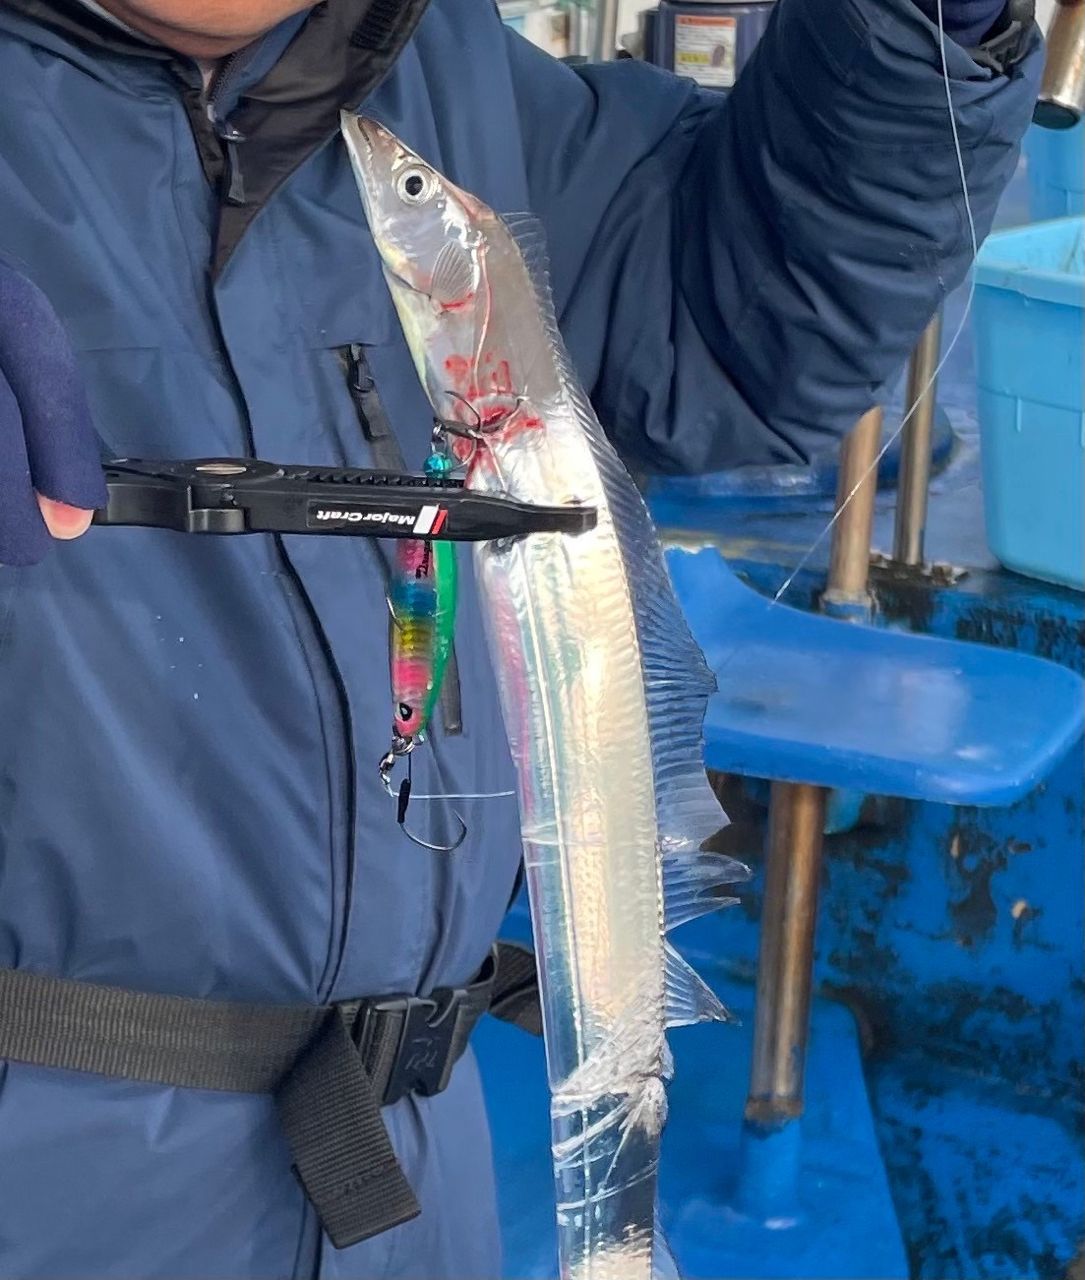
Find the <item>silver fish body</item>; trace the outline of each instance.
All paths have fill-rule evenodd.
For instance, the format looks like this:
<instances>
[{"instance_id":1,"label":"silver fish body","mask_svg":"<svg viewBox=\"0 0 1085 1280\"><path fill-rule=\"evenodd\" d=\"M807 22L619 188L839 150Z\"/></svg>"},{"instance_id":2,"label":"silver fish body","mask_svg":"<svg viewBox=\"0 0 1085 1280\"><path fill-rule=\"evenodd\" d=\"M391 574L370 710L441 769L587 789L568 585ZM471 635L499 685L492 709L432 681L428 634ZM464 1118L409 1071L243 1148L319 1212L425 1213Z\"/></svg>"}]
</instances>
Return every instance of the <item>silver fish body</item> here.
<instances>
[{"instance_id":1,"label":"silver fish body","mask_svg":"<svg viewBox=\"0 0 1085 1280\"><path fill-rule=\"evenodd\" d=\"M524 856L539 971L549 1081L561 1275L576 1280L647 1280L670 1269L655 1217L659 1142L666 1114L667 1025L726 1016L719 1002L665 941L667 928L722 903L715 890L745 873L739 865L698 848L724 821L700 766L701 722L712 682L674 600L657 540L638 492L595 419L564 354L543 276L541 235L528 220L503 219L435 171L379 125L344 114L343 127L369 222L416 366L438 416L477 433L467 484L534 502L581 502L599 511L595 529L579 535L539 534L504 545L478 544L474 563L518 786Z\"/></svg>"}]
</instances>

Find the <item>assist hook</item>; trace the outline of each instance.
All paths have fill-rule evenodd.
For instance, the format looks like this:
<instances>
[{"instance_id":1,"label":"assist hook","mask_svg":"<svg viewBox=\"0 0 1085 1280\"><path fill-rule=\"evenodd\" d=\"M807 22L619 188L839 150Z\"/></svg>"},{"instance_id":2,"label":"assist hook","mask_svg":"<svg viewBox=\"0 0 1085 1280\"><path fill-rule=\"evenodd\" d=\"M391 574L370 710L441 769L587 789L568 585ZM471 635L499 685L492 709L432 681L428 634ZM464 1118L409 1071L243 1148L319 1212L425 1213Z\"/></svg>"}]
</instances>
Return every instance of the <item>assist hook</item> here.
<instances>
[{"instance_id":1,"label":"assist hook","mask_svg":"<svg viewBox=\"0 0 1085 1280\"><path fill-rule=\"evenodd\" d=\"M379 763L380 778L386 792L397 801L397 822L406 837L418 847L437 853L452 853L462 845L468 833L467 825L459 812L453 809L452 813L459 827L459 834L451 844L443 844L430 842L416 835L408 828L406 821L411 795L413 780L412 757L416 743L415 739L395 735L391 746ZM391 775L398 759L406 759L407 765L406 775L396 789L393 785Z\"/></svg>"}]
</instances>

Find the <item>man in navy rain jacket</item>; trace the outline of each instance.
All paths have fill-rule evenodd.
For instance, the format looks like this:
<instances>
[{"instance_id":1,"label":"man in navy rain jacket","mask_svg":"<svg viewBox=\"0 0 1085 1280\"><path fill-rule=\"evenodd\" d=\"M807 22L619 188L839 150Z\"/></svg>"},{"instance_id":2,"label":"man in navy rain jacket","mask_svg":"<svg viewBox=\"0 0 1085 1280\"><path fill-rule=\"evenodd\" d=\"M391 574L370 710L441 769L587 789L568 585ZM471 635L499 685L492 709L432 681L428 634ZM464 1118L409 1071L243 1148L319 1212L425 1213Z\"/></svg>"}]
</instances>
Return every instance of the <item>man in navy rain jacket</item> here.
<instances>
[{"instance_id":1,"label":"man in navy rain jacket","mask_svg":"<svg viewBox=\"0 0 1085 1280\"><path fill-rule=\"evenodd\" d=\"M103 449L132 457L251 455L279 461L365 465L397 449L416 468L425 456L430 419L384 285L337 129L339 108L364 108L499 211L534 210L547 229L556 297L566 338L602 420L631 463L649 470L693 470L800 460L849 428L894 374L943 295L965 275L970 251L931 0L784 0L729 100L631 62L572 72L506 30L490 0L218 0L6 0L0 6L0 474L0 749L0 969L203 1000L302 1005L465 984L482 966L509 900L520 856L515 803L501 798L466 805L469 838L453 856L430 854L405 840L375 769L390 732L384 581L376 544L364 539L187 538L152 530L101 530L52 546L44 530L69 539L102 493L75 368ZM468 1052L437 1097L408 1096L382 1113L422 1214L352 1248L333 1249L298 1183L270 1095L202 1090L0 1060L0 1275L14 1277L495 1277L500 1274L488 1137L476 1069ZM1013 16L998 0L944 0L950 85L977 226L985 235L1030 115L1040 52L1031 21L1008 54L995 40ZM414 767L418 790L506 792L512 774L470 583L457 632L462 727L450 714ZM439 841L449 820L442 805L419 805L413 817Z\"/></svg>"}]
</instances>

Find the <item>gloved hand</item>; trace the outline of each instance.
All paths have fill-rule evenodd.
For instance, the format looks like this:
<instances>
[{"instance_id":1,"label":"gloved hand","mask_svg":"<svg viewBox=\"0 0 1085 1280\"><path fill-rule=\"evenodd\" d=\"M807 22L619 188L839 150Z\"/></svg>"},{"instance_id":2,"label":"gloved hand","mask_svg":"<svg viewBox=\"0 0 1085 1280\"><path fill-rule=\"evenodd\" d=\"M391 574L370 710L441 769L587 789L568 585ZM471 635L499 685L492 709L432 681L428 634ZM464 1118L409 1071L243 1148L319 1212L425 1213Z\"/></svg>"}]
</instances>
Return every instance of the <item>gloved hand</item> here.
<instances>
[{"instance_id":1,"label":"gloved hand","mask_svg":"<svg viewBox=\"0 0 1085 1280\"><path fill-rule=\"evenodd\" d=\"M21 273L0 259L0 565L27 565L39 562L49 550L52 538L73 539L87 530L93 509L106 505L106 493L98 445L73 349L53 308L43 293Z\"/></svg>"}]
</instances>

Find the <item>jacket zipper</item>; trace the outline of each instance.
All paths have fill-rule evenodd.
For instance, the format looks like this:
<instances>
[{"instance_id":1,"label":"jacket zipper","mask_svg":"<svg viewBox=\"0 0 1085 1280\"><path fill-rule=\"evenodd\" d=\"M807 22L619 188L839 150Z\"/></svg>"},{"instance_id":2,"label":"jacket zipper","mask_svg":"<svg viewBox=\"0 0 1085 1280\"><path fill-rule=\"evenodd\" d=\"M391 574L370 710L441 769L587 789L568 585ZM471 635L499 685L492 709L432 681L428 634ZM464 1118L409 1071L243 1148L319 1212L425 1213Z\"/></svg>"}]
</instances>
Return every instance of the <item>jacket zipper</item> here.
<instances>
[{"instance_id":1,"label":"jacket zipper","mask_svg":"<svg viewBox=\"0 0 1085 1280\"><path fill-rule=\"evenodd\" d=\"M241 165L240 145L246 140L244 134L222 116L220 109L234 70L242 59L240 52L228 56L218 69L208 91L205 111L222 148L224 163L221 191L222 199L228 204L241 206L246 203L245 185Z\"/></svg>"},{"instance_id":2,"label":"jacket zipper","mask_svg":"<svg viewBox=\"0 0 1085 1280\"><path fill-rule=\"evenodd\" d=\"M284 593L296 627L308 632L324 662L339 720L338 730L342 737L343 783L343 820L345 827L343 910L337 920L333 915L328 955L316 994L318 1000L327 1000L335 987L344 959L354 887L357 808L357 762L355 753L352 711L347 687L318 612L279 535L273 535L276 557L282 569ZM229 82L243 57L238 52L224 59L210 85L192 103L194 132L207 136L208 125L217 143L222 168L218 176L219 199L230 204L244 204L246 199L239 149L246 137L219 113ZM319 704L324 700L313 674L314 694ZM207 137L208 147L213 149L215 143ZM225 351L227 367L232 367Z\"/></svg>"},{"instance_id":3,"label":"jacket zipper","mask_svg":"<svg viewBox=\"0 0 1085 1280\"><path fill-rule=\"evenodd\" d=\"M374 464L378 469L401 472L407 470L406 462L376 388L373 376L361 344L352 344L339 349L338 355L345 372L348 387L363 434L370 447ZM457 736L463 733L462 692L456 653L454 644L448 660L440 698L442 728L447 736ZM387 579L388 565L384 558L379 556L380 563Z\"/></svg>"},{"instance_id":4,"label":"jacket zipper","mask_svg":"<svg viewBox=\"0 0 1085 1280\"><path fill-rule=\"evenodd\" d=\"M327 959L315 994L318 1001L326 1001L337 984L345 956L354 888L357 814L357 765L349 693L316 607L286 552L281 536L273 535L273 544L283 576L283 594L296 626L308 632L324 661L339 719L343 765L343 819L345 826L343 909L338 918L332 913ZM245 141L244 135L220 116L219 110L228 76L232 76L240 55L231 55L222 65L209 88L204 88L198 77L180 76L181 94L204 171L213 190L217 185L220 199L233 204L245 203L245 189L240 163L239 145ZM316 702L321 706L323 698L314 674L312 680ZM233 374L231 358L223 342L222 353L226 368ZM334 860L336 851L333 835L331 854ZM329 780L333 777L329 760ZM328 752L332 749L329 733Z\"/></svg>"},{"instance_id":5,"label":"jacket zipper","mask_svg":"<svg viewBox=\"0 0 1085 1280\"><path fill-rule=\"evenodd\" d=\"M272 535L285 580L284 589L288 607L294 615L295 627L305 626L315 641L332 684L339 713L343 752L343 782L345 791L344 822L346 827L343 908L337 919L331 911L333 920L327 961L317 989L317 1001L325 1002L335 989L345 956L355 881L357 805L357 765L352 711L347 686L318 613L301 578L286 552L281 534ZM313 676L314 693L319 706L322 698ZM334 777L329 761L329 777ZM336 854L333 837L332 858Z\"/></svg>"}]
</instances>

